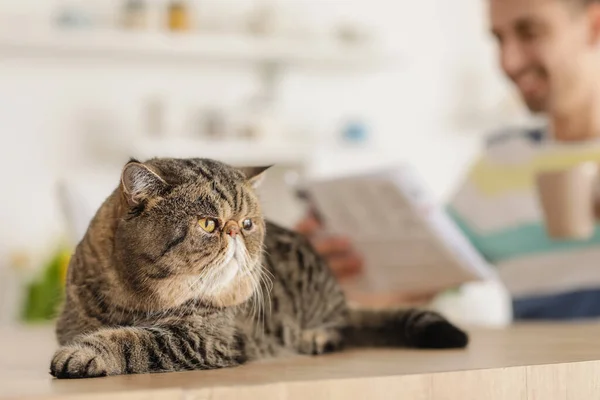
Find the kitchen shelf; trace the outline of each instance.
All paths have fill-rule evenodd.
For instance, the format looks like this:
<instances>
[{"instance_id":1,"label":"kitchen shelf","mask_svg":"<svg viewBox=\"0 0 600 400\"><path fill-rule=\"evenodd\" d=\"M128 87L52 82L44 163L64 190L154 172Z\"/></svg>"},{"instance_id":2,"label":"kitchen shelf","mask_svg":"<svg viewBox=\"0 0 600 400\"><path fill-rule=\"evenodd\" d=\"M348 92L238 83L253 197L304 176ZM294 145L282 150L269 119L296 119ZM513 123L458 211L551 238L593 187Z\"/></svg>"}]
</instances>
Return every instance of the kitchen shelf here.
<instances>
[{"instance_id":1,"label":"kitchen shelf","mask_svg":"<svg viewBox=\"0 0 600 400\"><path fill-rule=\"evenodd\" d=\"M157 157L196 158L213 158L236 166L269 165L290 166L303 168L310 176L330 176L340 173L340 166L345 171L357 172L366 170L382 168L399 163L397 158L386 155L374 148L357 146L321 146L311 143L296 141L246 141L242 140L212 141L189 138L165 137L167 138L146 138L137 140L131 150L131 155L141 160Z\"/></svg>"},{"instance_id":2,"label":"kitchen shelf","mask_svg":"<svg viewBox=\"0 0 600 400\"><path fill-rule=\"evenodd\" d=\"M264 37L230 34L168 33L154 32L132 32L112 30L73 29L55 29L27 31L0 30L0 57L21 56L74 57L110 58L111 61L124 60L149 59L179 61L256 63L298 65L345 68L352 67L373 67L383 63L388 57L371 45L347 45L331 40L307 40L279 37Z\"/></svg>"},{"instance_id":3,"label":"kitchen shelf","mask_svg":"<svg viewBox=\"0 0 600 400\"><path fill-rule=\"evenodd\" d=\"M247 165L304 165L310 160L311 148L308 144L293 142L267 142L239 140L235 141L208 141L199 139L177 138L163 138L147 139L135 141L132 153L136 158L145 159L156 157L201 158L213 158L234 165L242 166Z\"/></svg>"}]
</instances>

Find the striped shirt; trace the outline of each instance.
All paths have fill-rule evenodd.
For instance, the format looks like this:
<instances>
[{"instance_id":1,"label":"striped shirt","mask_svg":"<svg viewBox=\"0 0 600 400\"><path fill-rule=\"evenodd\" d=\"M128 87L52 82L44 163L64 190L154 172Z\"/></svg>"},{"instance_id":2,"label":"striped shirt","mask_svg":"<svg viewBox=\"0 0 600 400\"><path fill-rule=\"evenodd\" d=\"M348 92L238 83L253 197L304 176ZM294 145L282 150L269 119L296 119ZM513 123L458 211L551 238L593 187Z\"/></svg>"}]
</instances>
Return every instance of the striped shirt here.
<instances>
[{"instance_id":1,"label":"striped shirt","mask_svg":"<svg viewBox=\"0 0 600 400\"><path fill-rule=\"evenodd\" d=\"M448 212L484 257L497 268L500 276L513 297L513 308L515 319L571 319L600 317L600 223L591 238L584 240L553 240L546 233L535 184L536 174L540 171L567 168L586 161L600 162L600 142L588 142L571 144L557 143L551 140L545 129L524 131L504 132L490 138L483 156L472 166L465 181L449 204Z\"/></svg>"}]
</instances>

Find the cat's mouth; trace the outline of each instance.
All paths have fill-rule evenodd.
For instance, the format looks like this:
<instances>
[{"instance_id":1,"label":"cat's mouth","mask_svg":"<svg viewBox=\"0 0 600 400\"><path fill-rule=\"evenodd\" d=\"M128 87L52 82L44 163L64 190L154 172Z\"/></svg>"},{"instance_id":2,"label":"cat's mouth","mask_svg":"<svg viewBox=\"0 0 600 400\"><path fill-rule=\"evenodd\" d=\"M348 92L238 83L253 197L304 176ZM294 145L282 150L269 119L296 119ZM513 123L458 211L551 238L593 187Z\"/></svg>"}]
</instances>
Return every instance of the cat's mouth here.
<instances>
[{"instance_id":1,"label":"cat's mouth","mask_svg":"<svg viewBox=\"0 0 600 400\"><path fill-rule=\"evenodd\" d=\"M220 270L218 278L218 287L222 289L234 281L235 278L240 275L245 274L247 260L245 248L245 244L238 238L229 238L228 248L224 259L219 268Z\"/></svg>"},{"instance_id":2,"label":"cat's mouth","mask_svg":"<svg viewBox=\"0 0 600 400\"><path fill-rule=\"evenodd\" d=\"M238 254L237 248L239 245L235 239L230 239L230 241L226 257L223 263L221 275L222 279L223 285L225 285L233 280L240 270L240 262L243 261L239 259Z\"/></svg>"},{"instance_id":3,"label":"cat's mouth","mask_svg":"<svg viewBox=\"0 0 600 400\"><path fill-rule=\"evenodd\" d=\"M228 238L228 245L226 253L222 260L219 264L213 266L208 272L203 279L204 293L211 296L219 295L224 292L228 292L231 287L235 282L239 282L241 278L251 274L250 259L245 247L245 243L240 238Z\"/></svg>"}]
</instances>

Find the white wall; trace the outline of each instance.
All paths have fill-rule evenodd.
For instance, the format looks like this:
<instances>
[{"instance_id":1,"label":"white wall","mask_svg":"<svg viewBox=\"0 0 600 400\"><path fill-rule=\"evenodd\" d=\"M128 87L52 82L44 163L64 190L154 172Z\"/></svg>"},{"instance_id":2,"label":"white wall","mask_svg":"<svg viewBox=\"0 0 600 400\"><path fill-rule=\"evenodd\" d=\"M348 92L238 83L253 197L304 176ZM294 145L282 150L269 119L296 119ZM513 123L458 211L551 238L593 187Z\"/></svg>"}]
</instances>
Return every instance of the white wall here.
<instances>
[{"instance_id":1,"label":"white wall","mask_svg":"<svg viewBox=\"0 0 600 400\"><path fill-rule=\"evenodd\" d=\"M485 37L485 0L279 0L309 16L313 26L326 27L330 22L352 19L373 27L384 44L391 52L402 56L401 62L369 74L334 74L291 70L280 86L281 108L289 119L319 135L333 135L340 122L348 116L357 115L370 122L375 142L383 154L388 153L416 164L441 200L448 195L469 158L477 151L479 137L464 133L471 127L456 117L462 105L487 108L504 100L507 88L497 74L492 47ZM194 105L212 104L232 105L257 88L256 76L251 69L218 66L172 65L167 62L159 65L119 64L85 60L60 60L25 58L4 58L0 56L0 165L4 181L0 203L0 261L11 249L22 247L35 251L52 247L64 229L54 190L57 178L68 171L77 170L100 161L91 149L99 144L89 140L93 123L102 120L105 127L104 134L111 139L101 143L118 163L129 156L123 149L142 129L140 115L145 98L159 93L169 98L175 122ZM58 1L4 0L0 5L0 19L25 25L33 19L45 22ZM110 10L115 1L94 0L99 9Z\"/></svg>"}]
</instances>

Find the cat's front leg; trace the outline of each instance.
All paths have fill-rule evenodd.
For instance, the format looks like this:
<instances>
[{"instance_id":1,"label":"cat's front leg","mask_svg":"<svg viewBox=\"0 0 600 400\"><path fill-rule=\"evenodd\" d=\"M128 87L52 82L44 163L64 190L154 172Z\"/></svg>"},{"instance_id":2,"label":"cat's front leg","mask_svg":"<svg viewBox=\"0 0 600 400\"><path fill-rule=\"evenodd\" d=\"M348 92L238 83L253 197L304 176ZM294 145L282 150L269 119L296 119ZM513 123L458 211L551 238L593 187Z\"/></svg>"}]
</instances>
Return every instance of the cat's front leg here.
<instances>
[{"instance_id":1,"label":"cat's front leg","mask_svg":"<svg viewBox=\"0 0 600 400\"><path fill-rule=\"evenodd\" d=\"M246 362L244 339L236 334L227 330L221 331L196 329L195 327L182 324L147 328L120 328L100 330L94 333L77 337L73 342L60 348L52 359L50 373L57 378L88 378L112 375L204 369L211 369L235 366Z\"/></svg>"},{"instance_id":2,"label":"cat's front leg","mask_svg":"<svg viewBox=\"0 0 600 400\"><path fill-rule=\"evenodd\" d=\"M51 362L50 371L51 375L59 379L103 377L109 375L116 375L122 373L120 365L116 357L103 351L98 350L90 345L77 344L67 346L63 346L55 353Z\"/></svg>"}]
</instances>

